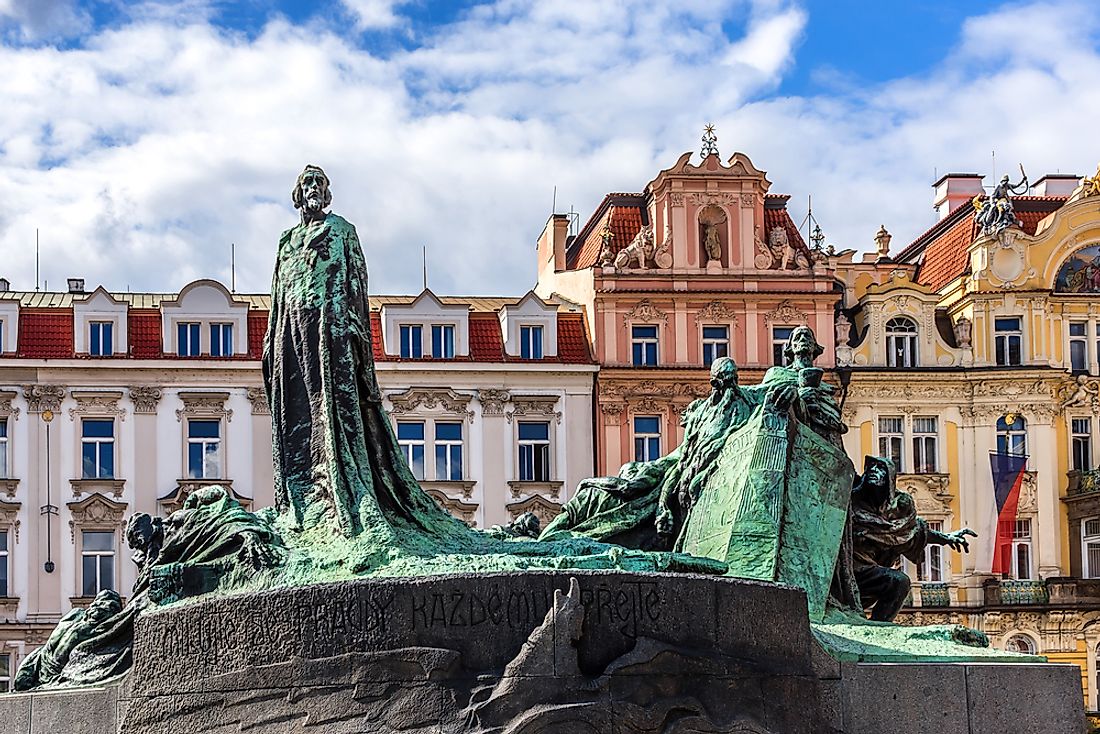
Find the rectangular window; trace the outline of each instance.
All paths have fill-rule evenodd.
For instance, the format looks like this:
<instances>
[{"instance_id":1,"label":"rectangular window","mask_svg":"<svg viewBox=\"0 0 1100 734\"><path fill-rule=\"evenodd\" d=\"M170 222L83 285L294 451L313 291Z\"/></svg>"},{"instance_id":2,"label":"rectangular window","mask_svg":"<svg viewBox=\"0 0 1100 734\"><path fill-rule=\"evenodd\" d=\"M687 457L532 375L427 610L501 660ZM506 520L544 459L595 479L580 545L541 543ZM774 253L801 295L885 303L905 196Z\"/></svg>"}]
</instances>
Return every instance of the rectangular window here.
<instances>
[{"instance_id":1,"label":"rectangular window","mask_svg":"<svg viewBox=\"0 0 1100 734\"><path fill-rule=\"evenodd\" d=\"M704 326L702 330L703 365L708 368L715 360L721 357L727 357L729 352L729 331L727 326Z\"/></svg>"},{"instance_id":2,"label":"rectangular window","mask_svg":"<svg viewBox=\"0 0 1100 734\"><path fill-rule=\"evenodd\" d=\"M637 325L632 327L632 361L635 366L655 366L658 362L658 327L654 325Z\"/></svg>"},{"instance_id":3,"label":"rectangular window","mask_svg":"<svg viewBox=\"0 0 1100 734\"><path fill-rule=\"evenodd\" d=\"M5 417L0 418L0 477L7 478L11 477L10 470L10 459L8 429L8 419Z\"/></svg>"},{"instance_id":4,"label":"rectangular window","mask_svg":"<svg viewBox=\"0 0 1100 734\"><path fill-rule=\"evenodd\" d=\"M661 433L660 418L656 416L636 416L633 421L634 437L635 461L642 462L654 461L661 456Z\"/></svg>"},{"instance_id":5,"label":"rectangular window","mask_svg":"<svg viewBox=\"0 0 1100 734\"><path fill-rule=\"evenodd\" d=\"M781 326L772 328L772 346L773 350L772 361L772 365L782 366L786 365L787 361L784 352L787 342L793 332L795 327Z\"/></svg>"},{"instance_id":6,"label":"rectangular window","mask_svg":"<svg viewBox=\"0 0 1100 734\"><path fill-rule=\"evenodd\" d=\"M10 653L0 653L0 693L7 693L11 691L11 657Z\"/></svg>"},{"instance_id":7,"label":"rectangular window","mask_svg":"<svg viewBox=\"0 0 1100 734\"><path fill-rule=\"evenodd\" d=\"M543 359L543 326L520 326L520 356L524 359Z\"/></svg>"},{"instance_id":8,"label":"rectangular window","mask_svg":"<svg viewBox=\"0 0 1100 734\"><path fill-rule=\"evenodd\" d=\"M114 353L113 346L113 322L104 322L92 321L89 326L89 354L93 356L109 356Z\"/></svg>"},{"instance_id":9,"label":"rectangular window","mask_svg":"<svg viewBox=\"0 0 1100 734\"><path fill-rule=\"evenodd\" d=\"M114 421L110 419L82 419L82 479L114 479Z\"/></svg>"},{"instance_id":10,"label":"rectangular window","mask_svg":"<svg viewBox=\"0 0 1100 734\"><path fill-rule=\"evenodd\" d=\"M200 356L201 352L200 337L200 328L201 324L197 322L182 322L177 325L177 354L181 357L195 357Z\"/></svg>"},{"instance_id":11,"label":"rectangular window","mask_svg":"<svg viewBox=\"0 0 1100 734\"><path fill-rule=\"evenodd\" d=\"M400 335L400 356L403 358L422 358L422 338L423 330L421 325L402 325L399 327Z\"/></svg>"},{"instance_id":12,"label":"rectangular window","mask_svg":"<svg viewBox=\"0 0 1100 734\"><path fill-rule=\"evenodd\" d=\"M214 323L210 325L210 355L213 357L228 357L233 355L233 325L228 323Z\"/></svg>"},{"instance_id":13,"label":"rectangular window","mask_svg":"<svg viewBox=\"0 0 1100 734\"><path fill-rule=\"evenodd\" d=\"M454 358L455 350L455 329L454 325L432 325L431 329L432 335L432 357L439 359L450 359Z\"/></svg>"},{"instance_id":14,"label":"rectangular window","mask_svg":"<svg viewBox=\"0 0 1100 734\"><path fill-rule=\"evenodd\" d=\"M1092 455L1092 418L1071 418L1071 442L1072 466L1073 470L1083 472L1093 468Z\"/></svg>"},{"instance_id":15,"label":"rectangular window","mask_svg":"<svg viewBox=\"0 0 1100 734\"><path fill-rule=\"evenodd\" d=\"M114 571L115 552L114 547L114 533L102 531L82 531L82 597L93 597L102 590L115 590Z\"/></svg>"},{"instance_id":16,"label":"rectangular window","mask_svg":"<svg viewBox=\"0 0 1100 734\"><path fill-rule=\"evenodd\" d=\"M398 443L404 453L407 462L415 478L422 481L425 477L425 436L424 423L416 421L400 421L397 425Z\"/></svg>"},{"instance_id":17,"label":"rectangular window","mask_svg":"<svg viewBox=\"0 0 1100 734\"><path fill-rule=\"evenodd\" d=\"M1070 363L1071 371L1076 373L1088 371L1088 322L1069 322Z\"/></svg>"},{"instance_id":18,"label":"rectangular window","mask_svg":"<svg viewBox=\"0 0 1100 734\"><path fill-rule=\"evenodd\" d=\"M998 453L1022 456L1027 455L1027 428L1026 421L1023 416L1016 414L1011 414L999 418L996 424L997 440L997 449Z\"/></svg>"},{"instance_id":19,"label":"rectangular window","mask_svg":"<svg viewBox=\"0 0 1100 734\"><path fill-rule=\"evenodd\" d=\"M222 479L221 461L220 420L199 420L188 420L187 459L188 477L194 479Z\"/></svg>"},{"instance_id":20,"label":"rectangular window","mask_svg":"<svg viewBox=\"0 0 1100 734\"><path fill-rule=\"evenodd\" d=\"M894 464L897 472L902 474L903 468L904 422L902 417L887 416L879 418L879 456L890 459Z\"/></svg>"},{"instance_id":21,"label":"rectangular window","mask_svg":"<svg viewBox=\"0 0 1100 734\"><path fill-rule=\"evenodd\" d=\"M1020 317L995 318L995 342L996 364L1003 366L1014 366L1022 364L1022 330Z\"/></svg>"},{"instance_id":22,"label":"rectangular window","mask_svg":"<svg viewBox=\"0 0 1100 734\"><path fill-rule=\"evenodd\" d=\"M1082 550L1083 574L1085 578L1100 578L1100 518L1090 518L1082 521Z\"/></svg>"},{"instance_id":23,"label":"rectangular window","mask_svg":"<svg viewBox=\"0 0 1100 734\"><path fill-rule=\"evenodd\" d=\"M436 479L441 480L461 481L463 477L463 449L462 422L435 422L435 469Z\"/></svg>"},{"instance_id":24,"label":"rectangular window","mask_svg":"<svg viewBox=\"0 0 1100 734\"><path fill-rule=\"evenodd\" d=\"M5 333L5 324L3 320L0 320L0 353L4 353L5 349L4 337Z\"/></svg>"},{"instance_id":25,"label":"rectangular window","mask_svg":"<svg viewBox=\"0 0 1100 734\"><path fill-rule=\"evenodd\" d=\"M1012 538L1012 577L1019 580L1029 580L1033 578L1031 567L1031 550L1032 532L1030 519L1017 519L1014 524Z\"/></svg>"},{"instance_id":26,"label":"rectangular window","mask_svg":"<svg viewBox=\"0 0 1100 734\"><path fill-rule=\"evenodd\" d=\"M937 469L937 453L938 419L934 416L913 417L913 472L920 474L935 473Z\"/></svg>"},{"instance_id":27,"label":"rectangular window","mask_svg":"<svg viewBox=\"0 0 1100 734\"><path fill-rule=\"evenodd\" d=\"M938 583L944 581L942 546L930 544L925 547L923 560L917 564L917 580L924 582ZM927 521L928 530L942 531L942 521Z\"/></svg>"},{"instance_id":28,"label":"rectangular window","mask_svg":"<svg viewBox=\"0 0 1100 734\"><path fill-rule=\"evenodd\" d=\"M549 422L518 422L518 437L519 481L550 481L550 461Z\"/></svg>"},{"instance_id":29,"label":"rectangular window","mask_svg":"<svg viewBox=\"0 0 1100 734\"><path fill-rule=\"evenodd\" d=\"M9 584L9 575L10 569L9 562L8 531L0 531L0 598L8 597L10 593Z\"/></svg>"}]
</instances>

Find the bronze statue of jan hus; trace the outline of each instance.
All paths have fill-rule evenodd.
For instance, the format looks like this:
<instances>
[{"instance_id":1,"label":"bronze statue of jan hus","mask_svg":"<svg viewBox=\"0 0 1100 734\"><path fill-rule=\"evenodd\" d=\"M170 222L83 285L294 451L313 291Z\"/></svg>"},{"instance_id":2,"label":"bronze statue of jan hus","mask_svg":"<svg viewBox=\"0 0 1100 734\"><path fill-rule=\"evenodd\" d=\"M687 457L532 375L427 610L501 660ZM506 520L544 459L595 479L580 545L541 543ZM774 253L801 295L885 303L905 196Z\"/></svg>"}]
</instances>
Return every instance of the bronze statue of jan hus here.
<instances>
[{"instance_id":1,"label":"bronze statue of jan hus","mask_svg":"<svg viewBox=\"0 0 1100 734\"><path fill-rule=\"evenodd\" d=\"M923 560L924 549L929 545L946 545L957 551L969 552L967 537L978 537L969 527L952 533L943 533L929 528L925 520L917 516L912 496L896 489L894 462L886 458L866 456L863 475L856 478L852 496L851 510L855 577L864 609L870 609L872 620L888 622L896 617L908 595L911 583L909 577L896 566L903 556L916 564Z\"/></svg>"}]
</instances>

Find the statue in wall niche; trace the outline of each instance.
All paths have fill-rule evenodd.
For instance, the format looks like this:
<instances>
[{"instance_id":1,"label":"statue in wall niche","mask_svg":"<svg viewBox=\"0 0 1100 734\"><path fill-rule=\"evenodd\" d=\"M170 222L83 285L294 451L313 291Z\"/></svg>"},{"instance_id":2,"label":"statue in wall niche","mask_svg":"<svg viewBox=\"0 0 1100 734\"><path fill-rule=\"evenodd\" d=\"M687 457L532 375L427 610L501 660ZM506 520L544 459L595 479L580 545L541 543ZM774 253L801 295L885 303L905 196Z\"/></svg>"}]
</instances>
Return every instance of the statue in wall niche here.
<instances>
[{"instance_id":1,"label":"statue in wall niche","mask_svg":"<svg viewBox=\"0 0 1100 734\"><path fill-rule=\"evenodd\" d=\"M613 265L615 257L612 247L612 243L614 238L614 233L610 228L609 224L605 224L599 234L601 242L598 258L602 267L609 267Z\"/></svg>"},{"instance_id":2,"label":"statue in wall niche","mask_svg":"<svg viewBox=\"0 0 1100 734\"><path fill-rule=\"evenodd\" d=\"M848 346L851 332L851 322L843 312L837 314L835 322L835 339L837 348Z\"/></svg>"},{"instance_id":3,"label":"statue in wall niche","mask_svg":"<svg viewBox=\"0 0 1100 734\"><path fill-rule=\"evenodd\" d=\"M1028 179L1021 164L1020 168L1021 180L1016 184L1011 184L1008 175L1004 175L986 199L979 195L974 197L973 204L976 212L975 221L983 235L999 235L1011 226L1019 227L1023 225L1016 216L1012 202L1012 194L1024 194L1029 188Z\"/></svg>"},{"instance_id":4,"label":"statue in wall niche","mask_svg":"<svg viewBox=\"0 0 1100 734\"><path fill-rule=\"evenodd\" d=\"M958 347L963 348L970 348L972 336L972 321L965 316L960 316L958 320L954 322L953 329Z\"/></svg>"},{"instance_id":5,"label":"statue in wall niche","mask_svg":"<svg viewBox=\"0 0 1100 734\"><path fill-rule=\"evenodd\" d=\"M719 231L719 224L714 223L704 225L704 240L703 245L707 258L708 262L716 262L721 260L721 245Z\"/></svg>"},{"instance_id":6,"label":"statue in wall niche","mask_svg":"<svg viewBox=\"0 0 1100 734\"><path fill-rule=\"evenodd\" d=\"M614 262L615 269L647 269L654 266L653 260L655 252L654 236L652 227L643 225L631 243L617 253Z\"/></svg>"},{"instance_id":7,"label":"statue in wall niche","mask_svg":"<svg viewBox=\"0 0 1100 734\"><path fill-rule=\"evenodd\" d=\"M870 610L871 619L877 621L892 621L903 606L910 590L910 579L904 572L895 567L903 556L916 564L923 560L925 548L929 545L945 545L962 552L969 552L968 537L978 537L969 527L949 534L933 530L918 516L911 494L896 489L896 471L893 462L886 458L866 456L863 474L856 479L851 507L854 570L863 607Z\"/></svg>"}]
</instances>

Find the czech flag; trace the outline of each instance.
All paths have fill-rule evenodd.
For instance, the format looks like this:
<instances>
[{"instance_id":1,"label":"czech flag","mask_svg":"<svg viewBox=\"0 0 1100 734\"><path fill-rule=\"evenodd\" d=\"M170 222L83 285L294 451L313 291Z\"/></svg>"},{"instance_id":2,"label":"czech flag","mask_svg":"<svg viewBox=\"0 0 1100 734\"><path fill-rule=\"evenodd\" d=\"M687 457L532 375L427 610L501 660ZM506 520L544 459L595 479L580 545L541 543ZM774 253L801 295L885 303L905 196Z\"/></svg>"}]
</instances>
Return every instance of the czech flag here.
<instances>
[{"instance_id":1,"label":"czech flag","mask_svg":"<svg viewBox=\"0 0 1100 734\"><path fill-rule=\"evenodd\" d=\"M996 524L997 529L991 573L1007 575L1011 572L1011 551L1020 491L1026 469L1028 457L1024 455L991 452L990 457L997 519Z\"/></svg>"}]
</instances>

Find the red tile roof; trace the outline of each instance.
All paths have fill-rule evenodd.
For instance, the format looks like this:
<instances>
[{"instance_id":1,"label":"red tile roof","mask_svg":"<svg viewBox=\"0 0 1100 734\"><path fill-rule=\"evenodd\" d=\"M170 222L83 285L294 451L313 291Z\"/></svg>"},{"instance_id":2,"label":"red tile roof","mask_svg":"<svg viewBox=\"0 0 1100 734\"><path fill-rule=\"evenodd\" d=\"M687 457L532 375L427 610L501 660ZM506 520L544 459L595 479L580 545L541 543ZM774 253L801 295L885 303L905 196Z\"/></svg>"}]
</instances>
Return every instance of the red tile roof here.
<instances>
[{"instance_id":1,"label":"red tile roof","mask_svg":"<svg viewBox=\"0 0 1100 734\"><path fill-rule=\"evenodd\" d=\"M613 193L607 195L567 249L567 268L572 269L584 269L597 264L602 243L601 233L605 225L609 223L614 236L611 242L612 251L616 253L630 244L648 218L645 206L645 197L641 194Z\"/></svg>"},{"instance_id":2,"label":"red tile roof","mask_svg":"<svg viewBox=\"0 0 1100 734\"><path fill-rule=\"evenodd\" d=\"M247 322L248 332L248 344L247 353L250 359L262 359L263 348L268 322L268 312L252 310L248 312Z\"/></svg>"},{"instance_id":3,"label":"red tile roof","mask_svg":"<svg viewBox=\"0 0 1100 734\"><path fill-rule=\"evenodd\" d=\"M19 314L18 354L23 357L48 359L53 358L74 358L74 317L72 309L63 309L47 308L41 309L21 308Z\"/></svg>"},{"instance_id":4,"label":"red tile roof","mask_svg":"<svg viewBox=\"0 0 1100 734\"><path fill-rule=\"evenodd\" d=\"M589 347L590 343L587 332L586 323L581 314L559 314L557 334L558 360L567 363L578 363L591 364L595 363Z\"/></svg>"},{"instance_id":5,"label":"red tile roof","mask_svg":"<svg viewBox=\"0 0 1100 734\"><path fill-rule=\"evenodd\" d=\"M767 237L773 228L778 226L786 230L789 242L813 261L809 248L794 223L786 207L786 202L790 196L782 195L766 195L765 200L764 216L765 232L763 236Z\"/></svg>"},{"instance_id":6,"label":"red tile roof","mask_svg":"<svg viewBox=\"0 0 1100 734\"><path fill-rule=\"evenodd\" d=\"M156 309L131 309L128 313L128 340L130 356L136 359L154 359L163 357L162 324L161 313Z\"/></svg>"}]
</instances>

